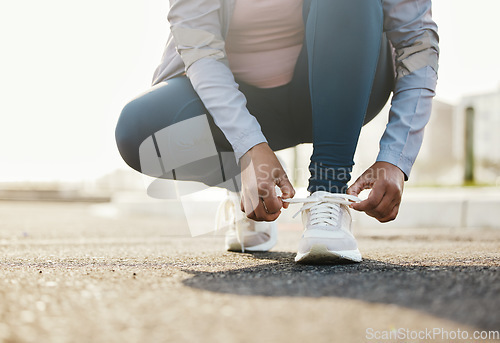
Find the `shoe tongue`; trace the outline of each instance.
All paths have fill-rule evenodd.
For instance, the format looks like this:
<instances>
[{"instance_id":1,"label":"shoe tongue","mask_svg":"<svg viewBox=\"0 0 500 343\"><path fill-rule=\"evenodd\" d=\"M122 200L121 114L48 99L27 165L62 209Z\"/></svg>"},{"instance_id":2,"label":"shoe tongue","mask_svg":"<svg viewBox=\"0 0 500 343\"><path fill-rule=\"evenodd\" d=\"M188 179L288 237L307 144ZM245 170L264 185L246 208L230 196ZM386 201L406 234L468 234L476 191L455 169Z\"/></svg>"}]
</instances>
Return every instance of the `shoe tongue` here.
<instances>
[{"instance_id":1,"label":"shoe tongue","mask_svg":"<svg viewBox=\"0 0 500 343\"><path fill-rule=\"evenodd\" d=\"M329 211L327 212L335 211L335 208L340 208L340 204L336 203L327 202L325 201L326 202L321 202L312 207L311 210L320 211Z\"/></svg>"},{"instance_id":2,"label":"shoe tongue","mask_svg":"<svg viewBox=\"0 0 500 343\"><path fill-rule=\"evenodd\" d=\"M312 192L311 196L318 196L316 197L326 196L332 194L334 194L326 191L317 191L313 193Z\"/></svg>"}]
</instances>

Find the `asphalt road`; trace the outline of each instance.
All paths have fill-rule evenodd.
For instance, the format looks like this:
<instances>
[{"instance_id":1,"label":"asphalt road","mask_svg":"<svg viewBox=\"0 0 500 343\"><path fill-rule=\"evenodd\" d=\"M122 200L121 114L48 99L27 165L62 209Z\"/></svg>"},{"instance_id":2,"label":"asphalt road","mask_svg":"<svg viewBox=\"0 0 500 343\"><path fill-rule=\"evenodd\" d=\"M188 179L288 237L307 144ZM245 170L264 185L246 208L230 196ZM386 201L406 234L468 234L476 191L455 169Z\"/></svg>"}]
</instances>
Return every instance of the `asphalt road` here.
<instances>
[{"instance_id":1,"label":"asphalt road","mask_svg":"<svg viewBox=\"0 0 500 343\"><path fill-rule=\"evenodd\" d=\"M20 202L0 202L0 342L390 342L382 339L384 332L435 332L434 340L406 338L392 341L466 342L483 341L470 339L476 330L500 330L500 230L430 229L415 230L373 229L357 232L364 263L332 266L304 266L293 263L296 245L301 233L299 224L281 225L279 245L268 253L244 254L224 252L221 236L189 238L184 222L173 222L162 216L132 216L102 217L93 215L92 204ZM451 339L458 329L470 335L468 340Z\"/></svg>"}]
</instances>

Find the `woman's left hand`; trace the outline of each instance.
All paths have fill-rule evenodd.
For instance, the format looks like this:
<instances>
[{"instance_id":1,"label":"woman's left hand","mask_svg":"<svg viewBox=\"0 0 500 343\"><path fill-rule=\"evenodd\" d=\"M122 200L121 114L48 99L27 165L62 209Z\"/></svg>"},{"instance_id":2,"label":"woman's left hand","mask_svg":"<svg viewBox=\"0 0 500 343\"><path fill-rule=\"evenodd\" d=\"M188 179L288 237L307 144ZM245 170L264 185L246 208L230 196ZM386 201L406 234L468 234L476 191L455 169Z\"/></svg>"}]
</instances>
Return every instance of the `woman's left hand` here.
<instances>
[{"instance_id":1,"label":"woman's left hand","mask_svg":"<svg viewBox=\"0 0 500 343\"><path fill-rule=\"evenodd\" d=\"M293 198L295 191L278 159L267 143L261 143L251 148L251 149L241 157L241 180L242 184L241 197L241 210L246 213L247 217L256 221L273 221L277 219L281 212L281 208L287 208L289 203L281 201L285 199ZM275 190L275 185L280 188L282 195L278 196Z\"/></svg>"},{"instance_id":2,"label":"woman's left hand","mask_svg":"<svg viewBox=\"0 0 500 343\"><path fill-rule=\"evenodd\" d=\"M386 222L394 220L397 216L402 196L404 184L404 173L396 166L387 162L376 162L369 168L348 188L347 193L356 196L364 189L373 189L366 200L350 205L350 207L358 211L363 211L370 216L374 217L381 222Z\"/></svg>"}]
</instances>

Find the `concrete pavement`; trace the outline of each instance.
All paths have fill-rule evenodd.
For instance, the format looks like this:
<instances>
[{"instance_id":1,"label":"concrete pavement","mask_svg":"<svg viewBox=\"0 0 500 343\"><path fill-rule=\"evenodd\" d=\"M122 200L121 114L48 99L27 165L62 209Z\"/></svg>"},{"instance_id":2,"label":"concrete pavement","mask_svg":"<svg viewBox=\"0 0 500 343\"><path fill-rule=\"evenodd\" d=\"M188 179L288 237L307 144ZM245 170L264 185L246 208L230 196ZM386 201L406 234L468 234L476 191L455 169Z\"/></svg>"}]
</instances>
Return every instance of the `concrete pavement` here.
<instances>
[{"instance_id":1,"label":"concrete pavement","mask_svg":"<svg viewBox=\"0 0 500 343\"><path fill-rule=\"evenodd\" d=\"M280 225L280 240L278 246L268 253L246 254L229 253L222 250L222 236L189 237L185 220L173 220L167 216L144 214L109 216L97 215L92 203L0 202L0 342L331 342L380 342L385 340L372 338L374 333L382 334L400 329L418 332L441 329L442 335L426 341L458 341L441 336L461 329L471 335L477 330L500 330L500 230L455 228L435 229L402 229L382 226L358 229L356 233L365 261L360 264L329 266L301 266L294 263L293 258L301 228L296 222Z\"/></svg>"}]
</instances>

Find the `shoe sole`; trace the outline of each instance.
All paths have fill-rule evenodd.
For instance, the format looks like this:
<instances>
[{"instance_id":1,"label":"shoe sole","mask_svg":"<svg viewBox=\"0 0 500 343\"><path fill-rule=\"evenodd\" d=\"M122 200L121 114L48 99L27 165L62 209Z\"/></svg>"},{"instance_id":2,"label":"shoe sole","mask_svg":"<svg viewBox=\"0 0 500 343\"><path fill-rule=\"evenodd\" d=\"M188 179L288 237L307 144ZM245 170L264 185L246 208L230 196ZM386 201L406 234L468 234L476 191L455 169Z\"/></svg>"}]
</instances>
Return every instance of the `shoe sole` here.
<instances>
[{"instance_id":1,"label":"shoe sole","mask_svg":"<svg viewBox=\"0 0 500 343\"><path fill-rule=\"evenodd\" d=\"M305 253L297 253L295 258L295 262L299 263L308 264L338 264L344 262L354 262L358 263L362 261L362 257L358 249L353 250L339 251L329 251L325 245L313 245L309 251Z\"/></svg>"},{"instance_id":2,"label":"shoe sole","mask_svg":"<svg viewBox=\"0 0 500 343\"><path fill-rule=\"evenodd\" d=\"M245 247L245 253L246 251L253 252L264 252L268 251L274 247L277 243L277 231L278 230L274 229L270 236L270 240L261 244L251 247ZM227 251L236 252L242 252L242 248L240 243L238 242L232 242L230 243L226 242L226 249Z\"/></svg>"}]
</instances>

